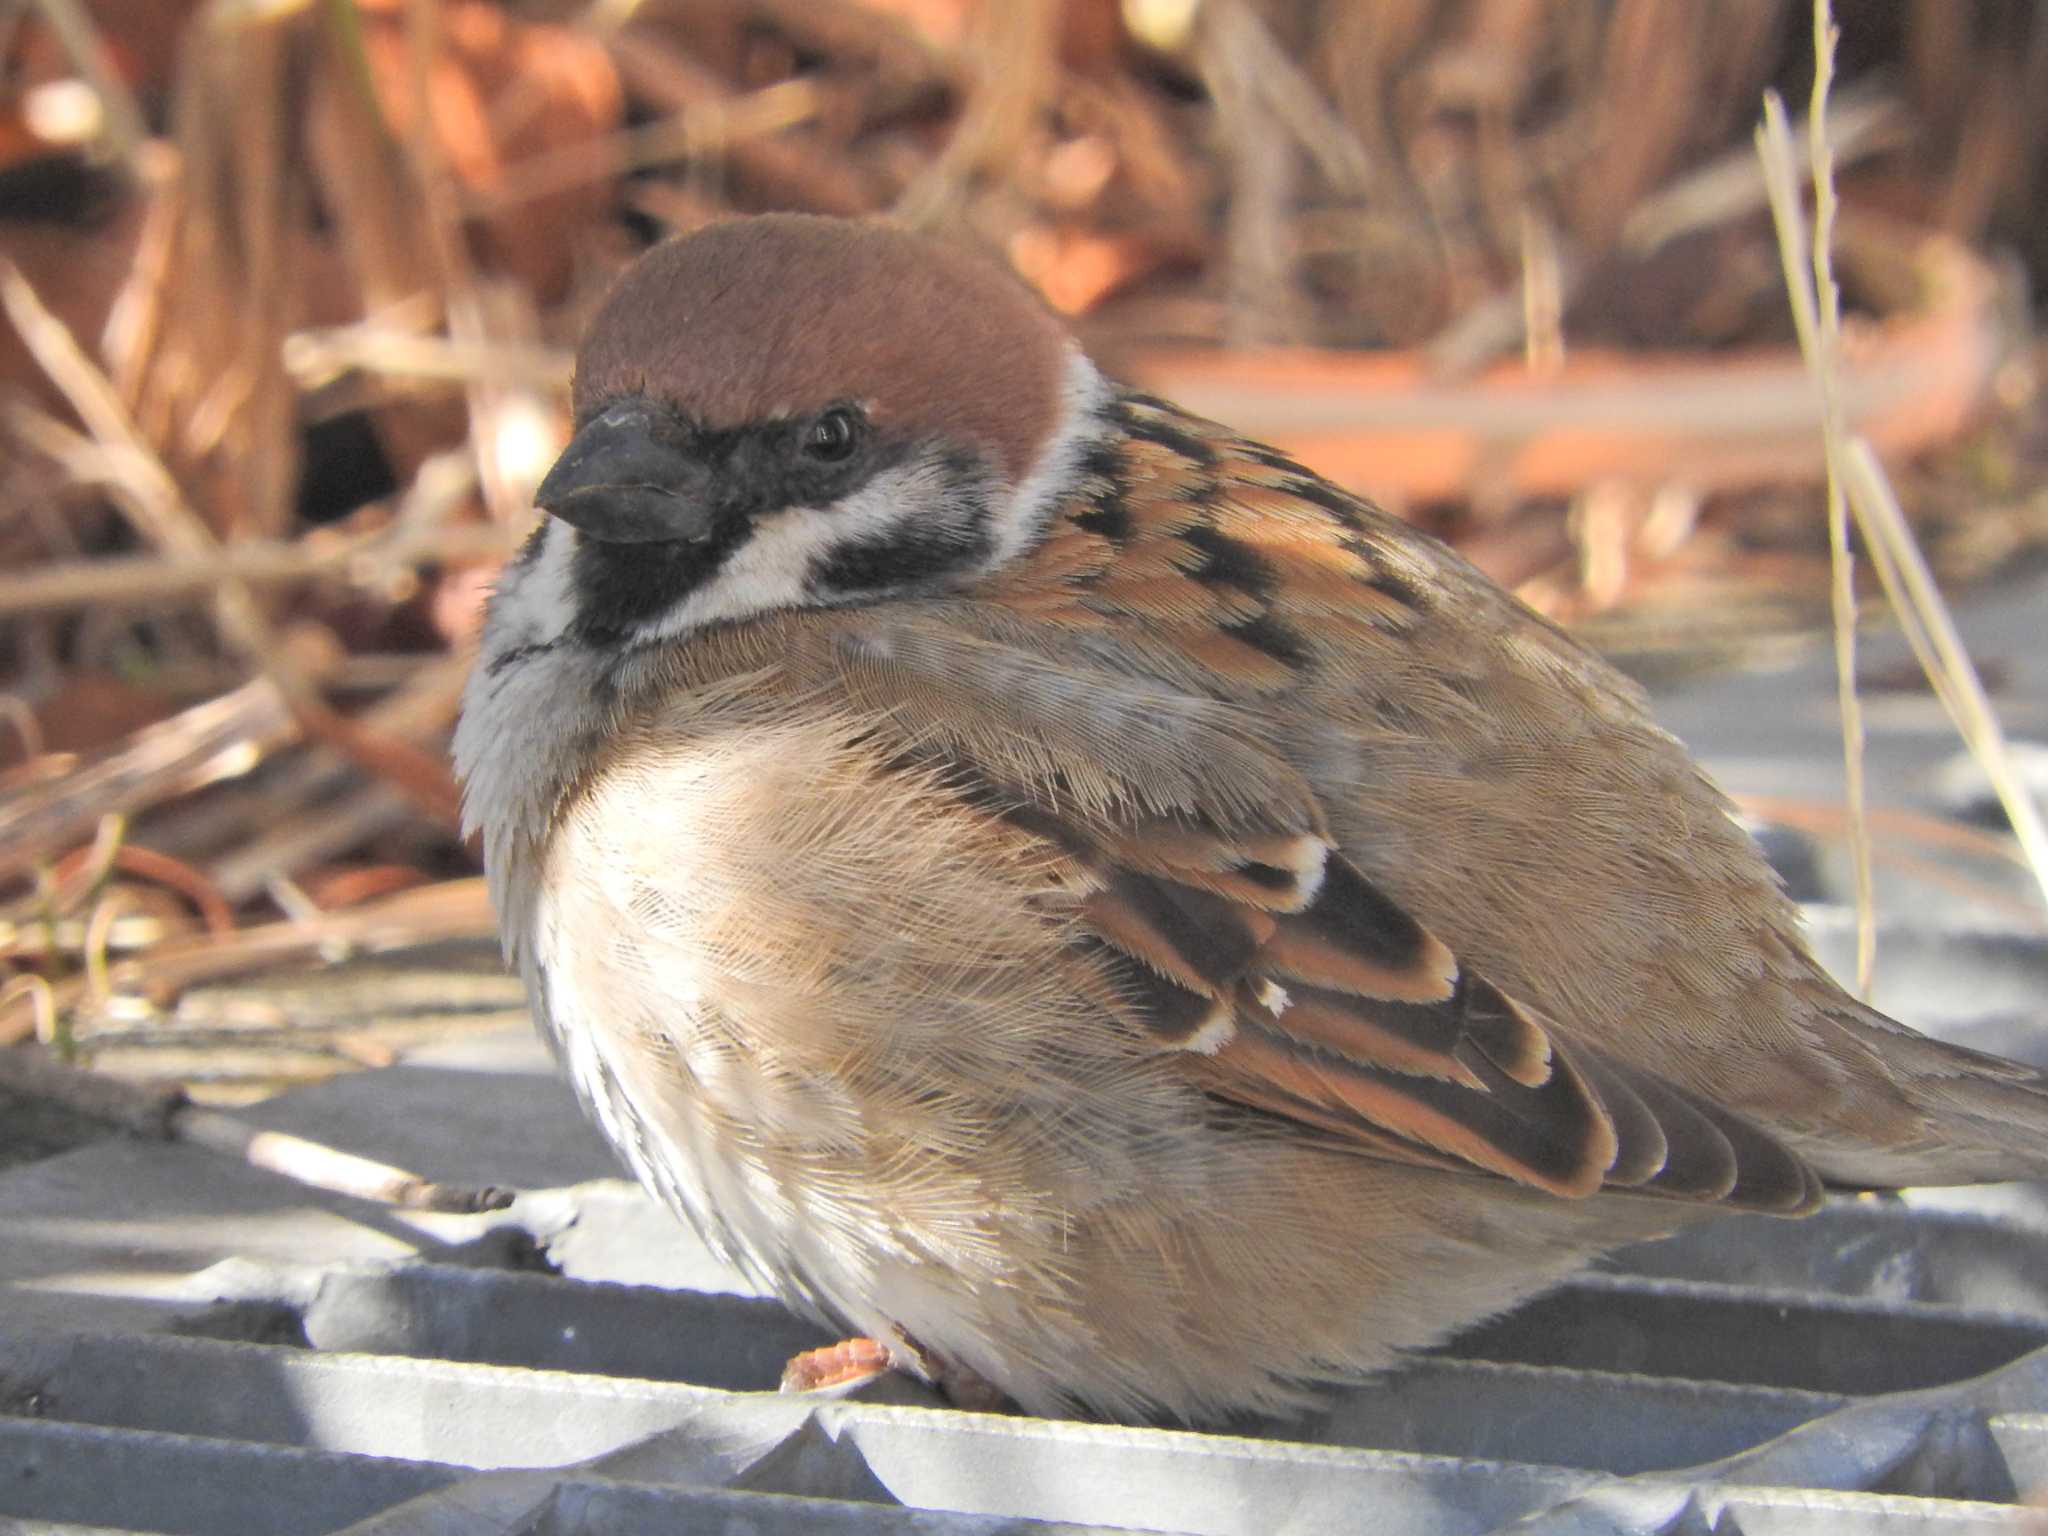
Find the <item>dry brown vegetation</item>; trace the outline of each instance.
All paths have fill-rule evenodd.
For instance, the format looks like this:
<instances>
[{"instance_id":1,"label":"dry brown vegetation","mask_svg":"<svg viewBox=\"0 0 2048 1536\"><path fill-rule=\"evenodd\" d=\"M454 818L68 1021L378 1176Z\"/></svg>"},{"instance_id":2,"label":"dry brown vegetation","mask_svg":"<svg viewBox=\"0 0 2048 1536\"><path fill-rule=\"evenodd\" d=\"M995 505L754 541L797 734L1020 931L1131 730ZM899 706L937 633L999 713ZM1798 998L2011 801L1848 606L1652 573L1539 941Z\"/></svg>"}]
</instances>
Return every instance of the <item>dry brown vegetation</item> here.
<instances>
[{"instance_id":1,"label":"dry brown vegetation","mask_svg":"<svg viewBox=\"0 0 2048 1536\"><path fill-rule=\"evenodd\" d=\"M286 961L485 931L489 917L458 834L443 748L490 573L530 525L529 491L563 437L568 348L608 277L650 240L738 210L887 214L981 244L1012 264L1114 369L1273 441L1441 533L1536 604L1639 660L1748 646L1823 622L1827 602L1819 407L1797 351L1750 133L1766 86L1803 102L1813 59L1807 6L1787 0L1601 0L843 0L14 0L0 18L0 1044L41 1032L131 1072L208 1079L228 1098L390 1054L356 1026L391 990L308 1029L308 1005L250 1002L208 987ZM2046 275L2048 8L1996 0L1847 0L1831 131L1840 168L1843 410L1888 462L1940 576L1957 583L2007 568L2048 536L2041 418L2019 274ZM271 1042L252 1067L174 1061L164 1044L232 1031ZM517 1002L474 976L488 1008Z\"/></svg>"}]
</instances>

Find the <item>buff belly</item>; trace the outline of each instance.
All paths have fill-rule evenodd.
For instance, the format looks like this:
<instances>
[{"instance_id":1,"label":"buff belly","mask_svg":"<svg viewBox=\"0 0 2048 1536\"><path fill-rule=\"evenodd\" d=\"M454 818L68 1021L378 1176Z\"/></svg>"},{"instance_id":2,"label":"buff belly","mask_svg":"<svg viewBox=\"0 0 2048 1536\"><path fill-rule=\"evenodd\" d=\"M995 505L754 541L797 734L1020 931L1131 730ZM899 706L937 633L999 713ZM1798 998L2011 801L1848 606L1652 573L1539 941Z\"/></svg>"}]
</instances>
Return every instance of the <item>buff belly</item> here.
<instances>
[{"instance_id":1,"label":"buff belly","mask_svg":"<svg viewBox=\"0 0 2048 1536\"><path fill-rule=\"evenodd\" d=\"M986 1378L1030 1408L1201 1416L1303 1402L1303 1381L1369 1372L1566 1274L1603 1245L1672 1228L1691 1213L1668 1202L1602 1196L1601 1208L1302 1144L1210 1101L1183 1078L1172 1053L1122 1027L1078 978L1057 864L922 781L891 776L856 733L832 718L789 720L742 702L728 718L650 719L628 733L620 756L564 811L545 853L523 952L536 1009L593 1116L631 1170L723 1253L789 1302L825 1322L934 1355Z\"/></svg>"}]
</instances>

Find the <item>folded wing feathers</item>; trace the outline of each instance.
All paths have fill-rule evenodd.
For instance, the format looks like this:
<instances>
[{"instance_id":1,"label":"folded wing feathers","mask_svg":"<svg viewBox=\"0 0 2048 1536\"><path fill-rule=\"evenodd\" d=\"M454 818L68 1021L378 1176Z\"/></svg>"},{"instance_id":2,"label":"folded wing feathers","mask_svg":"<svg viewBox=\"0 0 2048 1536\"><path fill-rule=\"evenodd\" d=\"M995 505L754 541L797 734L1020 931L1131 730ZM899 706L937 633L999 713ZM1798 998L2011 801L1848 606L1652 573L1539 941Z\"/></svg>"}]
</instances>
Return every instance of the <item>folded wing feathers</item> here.
<instances>
[{"instance_id":1,"label":"folded wing feathers","mask_svg":"<svg viewBox=\"0 0 2048 1536\"><path fill-rule=\"evenodd\" d=\"M1122 992L1162 1044L1199 1052L1195 1069L1218 1096L1293 1119L1354 1143L1358 1151L1442 1165L1469 1165L1567 1197L1585 1196L1605 1185L1773 1211L1807 1210L1819 1196L1818 1178L1794 1154L1747 1123L1597 1053L1562 1049L1540 1017L1459 964L1448 948L1318 838L1231 839L1190 823L1170 823L1137 831L1105 851L1082 911Z\"/></svg>"},{"instance_id":2,"label":"folded wing feathers","mask_svg":"<svg viewBox=\"0 0 2048 1536\"><path fill-rule=\"evenodd\" d=\"M1672 1167L1671 1144L1663 1125L1643 1097L1633 1090L1626 1076L1610 1065L1598 1052L1588 1052L1579 1066L1615 1125L1618 1146L1616 1158L1604 1176L1607 1183L1628 1187L1640 1187Z\"/></svg>"},{"instance_id":3,"label":"folded wing feathers","mask_svg":"<svg viewBox=\"0 0 2048 1536\"><path fill-rule=\"evenodd\" d=\"M1309 1048L1258 1021L1240 1018L1236 1035L1211 1058L1225 1094L1231 1093L1227 1075L1235 1071L1273 1085L1317 1107L1350 1110L1367 1122L1496 1173L1565 1196L1581 1196L1597 1190L1613 1150L1611 1130L1585 1086L1575 1075L1558 1074L1536 1095L1571 1102L1537 1107L1514 1102L1512 1096L1476 1092L1462 1083L1425 1076L1411 1076ZM1577 1135L1559 1134L1563 1126L1575 1128Z\"/></svg>"},{"instance_id":4,"label":"folded wing feathers","mask_svg":"<svg viewBox=\"0 0 2048 1536\"><path fill-rule=\"evenodd\" d=\"M1182 986L1215 997L1228 996L1272 932L1273 920L1266 914L1209 892L1129 871L1113 871L1102 888L1084 899L1083 913L1106 939Z\"/></svg>"},{"instance_id":5,"label":"folded wing feathers","mask_svg":"<svg viewBox=\"0 0 2048 1536\"><path fill-rule=\"evenodd\" d=\"M869 623L839 632L826 665L903 738L910 758L946 763L972 805L1027 827L1062 850L1077 883L1078 914L1107 997L1167 1048L1180 1048L1211 1093L1329 1134L1333 1146L1435 1166L1474 1166L1563 1195L1585 1195L1609 1183L1653 1194L1787 1212L1811 1208L1821 1189L1810 1167L1759 1130L1657 1078L1560 1041L1541 1016L1462 966L1449 948L1332 849L1309 787L1216 705L1120 680L1114 698L1074 686L1070 671L1002 644L914 625ZM1105 760L1105 740L1126 750Z\"/></svg>"}]
</instances>

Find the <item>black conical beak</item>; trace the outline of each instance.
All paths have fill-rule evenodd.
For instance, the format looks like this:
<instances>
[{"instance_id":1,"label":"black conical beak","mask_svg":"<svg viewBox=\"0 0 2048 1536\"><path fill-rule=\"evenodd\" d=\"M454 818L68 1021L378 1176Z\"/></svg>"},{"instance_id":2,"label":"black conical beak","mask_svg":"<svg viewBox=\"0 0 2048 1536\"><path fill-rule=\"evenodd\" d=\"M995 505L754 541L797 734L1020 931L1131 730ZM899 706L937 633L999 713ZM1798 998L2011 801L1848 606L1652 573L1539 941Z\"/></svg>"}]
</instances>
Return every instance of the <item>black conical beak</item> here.
<instances>
[{"instance_id":1,"label":"black conical beak","mask_svg":"<svg viewBox=\"0 0 2048 1536\"><path fill-rule=\"evenodd\" d=\"M655 409L645 401L630 400L613 403L583 425L538 487L535 504L595 539L616 544L702 539L709 533L714 520L709 471L701 460L657 435Z\"/></svg>"}]
</instances>

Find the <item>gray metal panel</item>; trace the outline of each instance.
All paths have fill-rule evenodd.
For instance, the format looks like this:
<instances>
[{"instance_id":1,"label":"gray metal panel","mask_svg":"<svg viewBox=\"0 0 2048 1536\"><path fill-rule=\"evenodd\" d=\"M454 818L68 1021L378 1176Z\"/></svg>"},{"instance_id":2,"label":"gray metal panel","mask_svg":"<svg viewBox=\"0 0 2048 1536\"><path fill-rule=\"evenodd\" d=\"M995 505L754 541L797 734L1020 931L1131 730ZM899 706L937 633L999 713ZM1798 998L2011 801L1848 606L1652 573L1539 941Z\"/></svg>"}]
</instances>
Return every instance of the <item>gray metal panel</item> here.
<instances>
[{"instance_id":1,"label":"gray metal panel","mask_svg":"<svg viewBox=\"0 0 2048 1536\"><path fill-rule=\"evenodd\" d=\"M734 1536L936 1536L1117 1536L1111 1527L869 1506L835 1505L778 1496L578 1481L560 1487L532 1536L675 1536L679 1532L717 1532Z\"/></svg>"},{"instance_id":2,"label":"gray metal panel","mask_svg":"<svg viewBox=\"0 0 2048 1536\"><path fill-rule=\"evenodd\" d=\"M353 1269L324 1276L303 1314L308 1341L319 1348L677 1380L741 1390L773 1387L790 1356L831 1340L775 1302L733 1295L602 1284L568 1285L542 1274L506 1273L432 1263L393 1269Z\"/></svg>"},{"instance_id":3,"label":"gray metal panel","mask_svg":"<svg viewBox=\"0 0 2048 1536\"><path fill-rule=\"evenodd\" d=\"M169 1531L329 1531L363 1520L365 1530L527 1531L569 1486L548 1472L487 1473L442 1497L461 1466L585 1465L572 1522L630 1506L651 1521L714 1516L694 1494L713 1487L830 1501L832 1528L983 1531L985 1524L903 1525L882 1513L892 1503L1000 1521L1055 1521L1232 1536L1355 1531L1477 1536L1529 1516L1535 1530L1658 1531L1683 1509L1716 1511L1704 1530L2014 1529L2015 1507L1959 1503L2048 1493L2048 1349L1959 1387L1846 1401L1786 1392L1456 1360L1427 1361L1289 1433L1394 1429L1374 1449L804 1399L603 1376L208 1340L77 1334L8 1337L0 1348L0 1382L8 1405L62 1420L0 1419L0 1511ZM528 1278L601 1330L628 1289ZM1560 1450L1612 1473L1687 1465L1701 1447L1733 1446L1720 1460L1630 1478L1540 1464ZM482 1293L448 1266L419 1266L413 1285L450 1284L445 1317ZM753 1528L768 1532L815 1509L774 1504ZM1406 1437L1456 1454L1406 1454L1385 1447ZM641 1326L666 1298L632 1295ZM1511 1445L1520 1462L1481 1460L1487 1446ZM417 1295L400 1286L403 1317L418 1321ZM1762 1496L1736 1485L1779 1484ZM1827 1499L1785 1489L1833 1489Z\"/></svg>"},{"instance_id":4,"label":"gray metal panel","mask_svg":"<svg viewBox=\"0 0 2048 1536\"><path fill-rule=\"evenodd\" d=\"M1479 1536L1594 1482L1580 1471L1164 1431L850 1406L820 1411L823 1430L857 1456L893 1497L913 1505L1056 1520L1087 1520L1211 1536L1314 1536L1318 1533L1427 1532L1434 1536Z\"/></svg>"},{"instance_id":5,"label":"gray metal panel","mask_svg":"<svg viewBox=\"0 0 2048 1536\"><path fill-rule=\"evenodd\" d=\"M681 1384L274 1347L247 1343L144 1335L0 1335L0 1394L17 1403L32 1402L38 1415L82 1424L479 1467L558 1466L596 1456L676 1425L723 1393Z\"/></svg>"},{"instance_id":6,"label":"gray metal panel","mask_svg":"<svg viewBox=\"0 0 2048 1536\"><path fill-rule=\"evenodd\" d=\"M1317 1442L1633 1473L1703 1462L1731 1453L1844 1405L1840 1395L1506 1363L1436 1358L1390 1374L1369 1391L1351 1393L1298 1431Z\"/></svg>"},{"instance_id":7,"label":"gray metal panel","mask_svg":"<svg viewBox=\"0 0 2048 1536\"><path fill-rule=\"evenodd\" d=\"M1472 1329L1449 1345L1449 1352L1462 1357L1742 1383L1828 1393L1892 1392L1947 1382L1995 1367L2048 1341L2048 1318L1982 1312L1941 1304L1879 1300L1701 1282L1593 1274L1580 1277L1496 1322Z\"/></svg>"},{"instance_id":8,"label":"gray metal panel","mask_svg":"<svg viewBox=\"0 0 2048 1536\"><path fill-rule=\"evenodd\" d=\"M1640 1245L1612 1256L1602 1268L1615 1273L1903 1301L1944 1303L1985 1311L2017 1311L2048 1317L2048 1225L2031 1228L2021 1224L2022 1210L2009 1210L2003 1219L1981 1211L1931 1209L1891 1198L1836 1200L1814 1218L1792 1222L1763 1216L1741 1216L1688 1230L1664 1241Z\"/></svg>"},{"instance_id":9,"label":"gray metal panel","mask_svg":"<svg viewBox=\"0 0 2048 1536\"><path fill-rule=\"evenodd\" d=\"M754 1297L573 1279L543 1269L559 1247L587 1264L668 1229L618 1187L548 1191L464 1242L424 1245L442 1261L216 1264L182 1286L160 1332L117 1332L76 1306L59 1328L0 1322L0 1412L0 1490L0 1517L161 1532L695 1529L993 1532L1052 1522L1237 1536L1357 1532L1479 1536L1522 1519L1521 1531L2010 1531L2044 1524L2023 1502L2048 1496L2048 1348L2043 1239L2027 1191L1969 1197L2007 1216L1841 1201L1809 1223L1731 1221L1712 1239L1641 1248L1301 1421L1245 1425L1242 1437L956 1413L942 1408L784 1397L765 1391L788 1355L818 1335ZM918 1388L890 1381L880 1393L918 1400ZM65 1222L36 1217L45 1244Z\"/></svg>"},{"instance_id":10,"label":"gray metal panel","mask_svg":"<svg viewBox=\"0 0 2048 1536\"><path fill-rule=\"evenodd\" d=\"M407 1498L457 1482L460 1471L442 1466L0 1416L0 1514L25 1519L122 1526L180 1536L224 1536L228 1533L266 1532L273 1536L322 1536Z\"/></svg>"}]
</instances>

